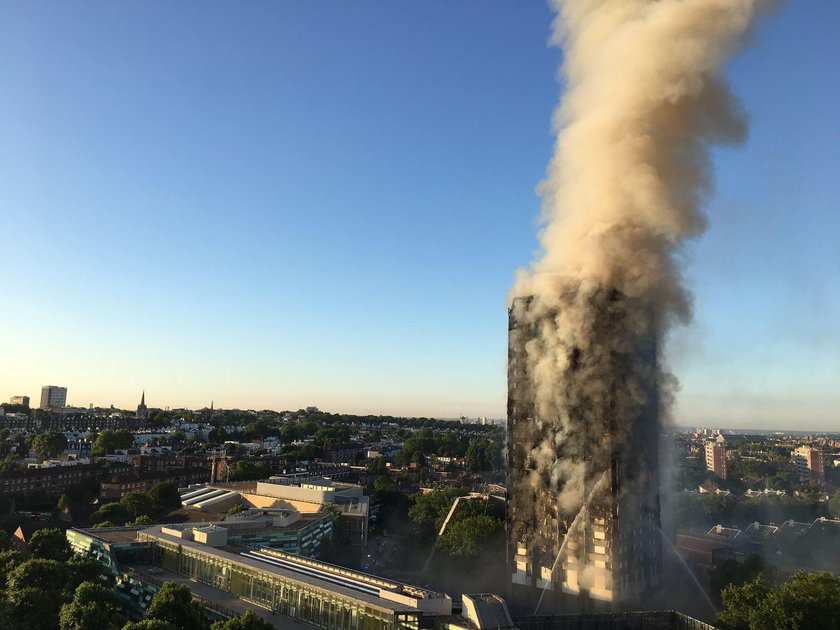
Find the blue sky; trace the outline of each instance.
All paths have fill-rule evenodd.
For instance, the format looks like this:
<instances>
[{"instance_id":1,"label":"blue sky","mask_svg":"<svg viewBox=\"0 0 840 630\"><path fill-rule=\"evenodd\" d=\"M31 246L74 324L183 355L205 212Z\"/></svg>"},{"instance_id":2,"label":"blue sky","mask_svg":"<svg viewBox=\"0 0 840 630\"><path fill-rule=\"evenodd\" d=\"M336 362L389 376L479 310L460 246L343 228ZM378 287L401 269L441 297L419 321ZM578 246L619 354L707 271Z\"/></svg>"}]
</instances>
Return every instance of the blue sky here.
<instances>
[{"instance_id":1,"label":"blue sky","mask_svg":"<svg viewBox=\"0 0 840 630\"><path fill-rule=\"evenodd\" d=\"M67 385L71 404L135 406L144 387L149 405L294 408L313 404L328 410L446 417L505 414L506 293L517 268L529 264L535 251L539 201L534 192L553 149L549 117L561 94L556 76L561 54L547 45L551 15L543 0L305 2L301 0L230 5L184 2L0 3L0 226L4 234L5 295L0 396L38 393L42 384ZM759 25L754 45L731 64L728 73L752 120L747 145L715 152L718 188L707 208L711 229L689 248L686 273L696 297L695 324L674 332L669 359L682 384L675 416L679 422L729 426L840 429L840 321L838 231L838 115L839 4L791 2Z\"/></svg>"}]
</instances>

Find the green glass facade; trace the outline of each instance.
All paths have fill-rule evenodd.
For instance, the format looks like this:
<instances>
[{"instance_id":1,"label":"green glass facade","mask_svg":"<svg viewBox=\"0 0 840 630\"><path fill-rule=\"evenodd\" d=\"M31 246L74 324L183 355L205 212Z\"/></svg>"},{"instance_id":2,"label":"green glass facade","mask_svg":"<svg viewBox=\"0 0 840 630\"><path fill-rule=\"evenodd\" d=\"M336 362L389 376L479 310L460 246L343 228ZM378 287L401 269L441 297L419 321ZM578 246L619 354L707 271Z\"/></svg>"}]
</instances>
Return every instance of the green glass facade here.
<instances>
[{"instance_id":1,"label":"green glass facade","mask_svg":"<svg viewBox=\"0 0 840 630\"><path fill-rule=\"evenodd\" d=\"M330 537L333 529L333 521L329 518L321 518L297 530L273 531L249 533L241 535L231 535L229 539L232 544L239 544L245 546L263 546L282 550L286 552L308 557L312 557L317 553L322 541Z\"/></svg>"},{"instance_id":2,"label":"green glass facade","mask_svg":"<svg viewBox=\"0 0 840 630\"><path fill-rule=\"evenodd\" d=\"M125 538L136 536L133 540L122 542L104 540L109 535L70 529L66 534L74 551L97 559L103 566L103 573L113 582L120 597L134 617L140 617L166 577L153 578L148 575L149 568L156 567L202 583L256 605L327 630L420 630L421 611L392 609L386 600L381 607L364 600L367 596L356 597L329 589L329 585L321 587L280 575L267 564L265 569L249 566L211 548L199 549L160 539L141 532L126 532ZM206 602L211 609L213 602Z\"/></svg>"},{"instance_id":3,"label":"green glass facade","mask_svg":"<svg viewBox=\"0 0 840 630\"><path fill-rule=\"evenodd\" d=\"M245 566L214 554L155 539L153 563L165 569L207 584L244 600L306 622L326 630L419 630L419 612L398 612L382 609L343 595L285 578L270 571Z\"/></svg>"},{"instance_id":4,"label":"green glass facade","mask_svg":"<svg viewBox=\"0 0 840 630\"><path fill-rule=\"evenodd\" d=\"M78 530L70 529L65 533L74 552L98 560L103 568L103 574L115 587L118 595L130 613L139 617L145 611L155 594L159 589L159 585L152 584L139 579L123 568L123 563L129 563L134 561L145 562L151 554L152 545L147 542L128 541L123 543L107 542L97 537Z\"/></svg>"}]
</instances>

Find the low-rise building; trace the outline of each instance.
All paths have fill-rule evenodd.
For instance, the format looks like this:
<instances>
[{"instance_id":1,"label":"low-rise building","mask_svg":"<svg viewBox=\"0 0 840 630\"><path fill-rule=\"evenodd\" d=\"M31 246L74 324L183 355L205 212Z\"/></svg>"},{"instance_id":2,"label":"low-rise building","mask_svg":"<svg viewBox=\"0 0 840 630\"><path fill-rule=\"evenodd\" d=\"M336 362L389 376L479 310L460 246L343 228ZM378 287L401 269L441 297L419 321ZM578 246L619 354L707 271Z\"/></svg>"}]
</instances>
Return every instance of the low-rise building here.
<instances>
[{"instance_id":1,"label":"low-rise building","mask_svg":"<svg viewBox=\"0 0 840 630\"><path fill-rule=\"evenodd\" d=\"M83 482L98 480L101 468L98 464L75 461L68 462L54 462L46 466L40 464L30 468L11 470L0 472L0 495L17 495L21 496L36 493L44 493L51 496L57 496L63 493L69 488Z\"/></svg>"},{"instance_id":2,"label":"low-rise building","mask_svg":"<svg viewBox=\"0 0 840 630\"><path fill-rule=\"evenodd\" d=\"M452 618L452 598L447 595L268 548L251 548L232 544L232 534L219 532L223 524L216 523L214 527L173 528L163 525L141 528L71 529L66 533L74 551L97 559L115 583L118 594L135 618L143 613L162 584L169 581L188 585L195 598L201 600L216 619L228 617L250 609L276 627L288 628L292 620L327 630L417 630L434 626L436 619ZM496 613L493 618L510 618ZM482 611L471 610L474 617Z\"/></svg>"},{"instance_id":3,"label":"low-rise building","mask_svg":"<svg viewBox=\"0 0 840 630\"><path fill-rule=\"evenodd\" d=\"M145 472L135 471L126 475L116 476L101 484L100 498L104 500L117 500L131 492L146 492L153 486L159 483L166 482L172 483L177 487L184 487L195 484L208 482L210 473L209 469L202 467L183 467L181 468L172 468L162 471L153 471Z\"/></svg>"},{"instance_id":4,"label":"low-rise building","mask_svg":"<svg viewBox=\"0 0 840 630\"><path fill-rule=\"evenodd\" d=\"M365 452L365 448L363 444L358 442L345 442L347 443L331 444L324 447L322 461L332 463L350 463L362 458Z\"/></svg>"},{"instance_id":5,"label":"low-rise building","mask_svg":"<svg viewBox=\"0 0 840 630\"><path fill-rule=\"evenodd\" d=\"M331 511L341 514L340 524L343 533L347 535L352 545L361 551L367 546L369 510L369 497L364 495L364 489L359 485L336 482L327 478L273 476L266 481L218 483L184 489L181 497L185 507L224 514L231 506L241 503L257 509L292 509L304 514L313 514Z\"/></svg>"}]
</instances>

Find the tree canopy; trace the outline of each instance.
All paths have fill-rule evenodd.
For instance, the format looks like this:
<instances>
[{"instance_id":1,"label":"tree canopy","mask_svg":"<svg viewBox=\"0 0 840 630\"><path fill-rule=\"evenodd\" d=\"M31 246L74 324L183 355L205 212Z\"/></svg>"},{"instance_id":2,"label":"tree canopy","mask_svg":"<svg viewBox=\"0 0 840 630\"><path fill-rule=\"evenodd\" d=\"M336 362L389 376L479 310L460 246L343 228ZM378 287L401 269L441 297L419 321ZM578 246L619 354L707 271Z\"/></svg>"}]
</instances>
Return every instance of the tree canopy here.
<instances>
[{"instance_id":1,"label":"tree canopy","mask_svg":"<svg viewBox=\"0 0 840 630\"><path fill-rule=\"evenodd\" d=\"M487 438L481 438L472 441L467 450L465 456L465 461L466 465L470 470L477 471L490 471L499 469L502 465L502 450L501 443Z\"/></svg>"},{"instance_id":2,"label":"tree canopy","mask_svg":"<svg viewBox=\"0 0 840 630\"><path fill-rule=\"evenodd\" d=\"M376 501L387 504L397 504L401 502L403 496L400 492L398 484L388 476L384 475L377 478L372 485L373 491L373 496Z\"/></svg>"},{"instance_id":3,"label":"tree canopy","mask_svg":"<svg viewBox=\"0 0 840 630\"><path fill-rule=\"evenodd\" d=\"M152 499L148 494L139 492L128 492L118 501L128 514L136 518L143 515L148 516L154 514L158 511L157 507Z\"/></svg>"},{"instance_id":4,"label":"tree canopy","mask_svg":"<svg viewBox=\"0 0 840 630\"><path fill-rule=\"evenodd\" d=\"M67 440L64 433L51 431L34 435L31 439L30 444L31 451L41 460L53 459L64 450L67 448Z\"/></svg>"},{"instance_id":5,"label":"tree canopy","mask_svg":"<svg viewBox=\"0 0 840 630\"><path fill-rule=\"evenodd\" d=\"M72 551L70 545L64 532L58 529L41 529L34 532L28 545L29 552L33 558L38 558L48 560L55 560L61 562L67 561L71 557Z\"/></svg>"},{"instance_id":6,"label":"tree canopy","mask_svg":"<svg viewBox=\"0 0 840 630\"><path fill-rule=\"evenodd\" d=\"M187 586L179 585L173 582L166 582L154 596L144 616L145 619L155 619L170 623L180 630L204 630L207 622L204 606L197 602L193 601L191 591Z\"/></svg>"},{"instance_id":7,"label":"tree canopy","mask_svg":"<svg viewBox=\"0 0 840 630\"><path fill-rule=\"evenodd\" d=\"M477 558L491 545L502 542L502 534L504 530L504 524L500 519L486 515L474 515L462 519L448 525L447 529L441 536L439 540L440 547L456 557Z\"/></svg>"},{"instance_id":8,"label":"tree canopy","mask_svg":"<svg viewBox=\"0 0 840 630\"><path fill-rule=\"evenodd\" d=\"M13 570L23 562L23 556L18 552L11 549L8 549L0 551L0 589L5 588L7 580Z\"/></svg>"},{"instance_id":9,"label":"tree canopy","mask_svg":"<svg viewBox=\"0 0 840 630\"><path fill-rule=\"evenodd\" d=\"M15 621L20 630L55 630L58 626L58 612L62 603L63 593L68 581L69 571L66 565L55 560L31 559L21 564L10 572L7 583L7 598L11 606Z\"/></svg>"},{"instance_id":10,"label":"tree canopy","mask_svg":"<svg viewBox=\"0 0 840 630\"><path fill-rule=\"evenodd\" d=\"M126 449L131 448L134 444L134 437L132 433L127 430L123 430L113 431L105 430L97 436L92 448L92 456L103 456L118 449Z\"/></svg>"},{"instance_id":11,"label":"tree canopy","mask_svg":"<svg viewBox=\"0 0 840 630\"><path fill-rule=\"evenodd\" d=\"M227 477L229 481L247 481L263 479L270 477L273 473L269 465L263 462L255 463L243 460L230 464Z\"/></svg>"},{"instance_id":12,"label":"tree canopy","mask_svg":"<svg viewBox=\"0 0 840 630\"><path fill-rule=\"evenodd\" d=\"M155 619L146 619L133 623L129 623L123 626L122 630L179 630L175 626L167 622Z\"/></svg>"},{"instance_id":13,"label":"tree canopy","mask_svg":"<svg viewBox=\"0 0 840 630\"><path fill-rule=\"evenodd\" d=\"M828 508L832 516L836 518L840 518L840 491L837 491L831 498L828 502Z\"/></svg>"},{"instance_id":14,"label":"tree canopy","mask_svg":"<svg viewBox=\"0 0 840 630\"><path fill-rule=\"evenodd\" d=\"M247 612L241 615L233 617L225 621L220 621L213 624L210 630L273 630L274 626L270 623L257 616L252 610L248 610Z\"/></svg>"},{"instance_id":15,"label":"tree canopy","mask_svg":"<svg viewBox=\"0 0 840 630\"><path fill-rule=\"evenodd\" d=\"M75 590L72 600L61 607L59 614L59 624L61 630L118 630L125 624L125 619L121 613L121 604L117 595L114 590L98 584L89 582L82 582Z\"/></svg>"},{"instance_id":16,"label":"tree canopy","mask_svg":"<svg viewBox=\"0 0 840 630\"><path fill-rule=\"evenodd\" d=\"M725 588L722 593L725 609L717 615L716 622L722 630L832 630L840 627L840 578L827 572L799 572L775 589L769 586L762 576L741 586L731 585Z\"/></svg>"},{"instance_id":17,"label":"tree canopy","mask_svg":"<svg viewBox=\"0 0 840 630\"><path fill-rule=\"evenodd\" d=\"M182 506L181 498L177 488L172 482L161 482L151 487L147 494L148 496L160 510L164 510L169 511L177 509Z\"/></svg>"},{"instance_id":18,"label":"tree canopy","mask_svg":"<svg viewBox=\"0 0 840 630\"><path fill-rule=\"evenodd\" d=\"M440 528L456 498L467 494L467 489L447 487L416 495L412 498L414 503L409 510L409 517L415 522L425 526L437 532Z\"/></svg>"}]
</instances>

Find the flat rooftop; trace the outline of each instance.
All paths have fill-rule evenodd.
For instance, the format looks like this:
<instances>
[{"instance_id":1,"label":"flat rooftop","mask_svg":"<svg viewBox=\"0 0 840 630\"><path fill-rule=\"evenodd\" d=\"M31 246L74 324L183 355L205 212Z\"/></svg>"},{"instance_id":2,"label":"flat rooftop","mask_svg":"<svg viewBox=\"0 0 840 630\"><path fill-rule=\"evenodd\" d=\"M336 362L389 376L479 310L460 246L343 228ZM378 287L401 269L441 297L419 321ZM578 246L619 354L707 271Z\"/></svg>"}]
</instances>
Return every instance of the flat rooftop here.
<instances>
[{"instance_id":1,"label":"flat rooftop","mask_svg":"<svg viewBox=\"0 0 840 630\"><path fill-rule=\"evenodd\" d=\"M97 528L77 529L94 538L111 543L122 543L137 542L137 532L147 530L150 526L135 526L131 527ZM229 536L233 538L252 535L269 534L280 532L291 532L298 531L313 523L327 517L325 513L307 513L301 515L297 521L285 526L268 526L261 529L257 528L240 531L229 531ZM247 520L237 521L233 520L229 521L210 520L206 521L194 521L160 524L155 526L187 530L212 524L219 527L234 526L238 523L247 523Z\"/></svg>"},{"instance_id":2,"label":"flat rooftop","mask_svg":"<svg viewBox=\"0 0 840 630\"><path fill-rule=\"evenodd\" d=\"M111 543L127 543L138 542L137 537L138 532L146 528L148 526L139 526L135 527L94 528L84 529L77 529L92 538Z\"/></svg>"}]
</instances>

